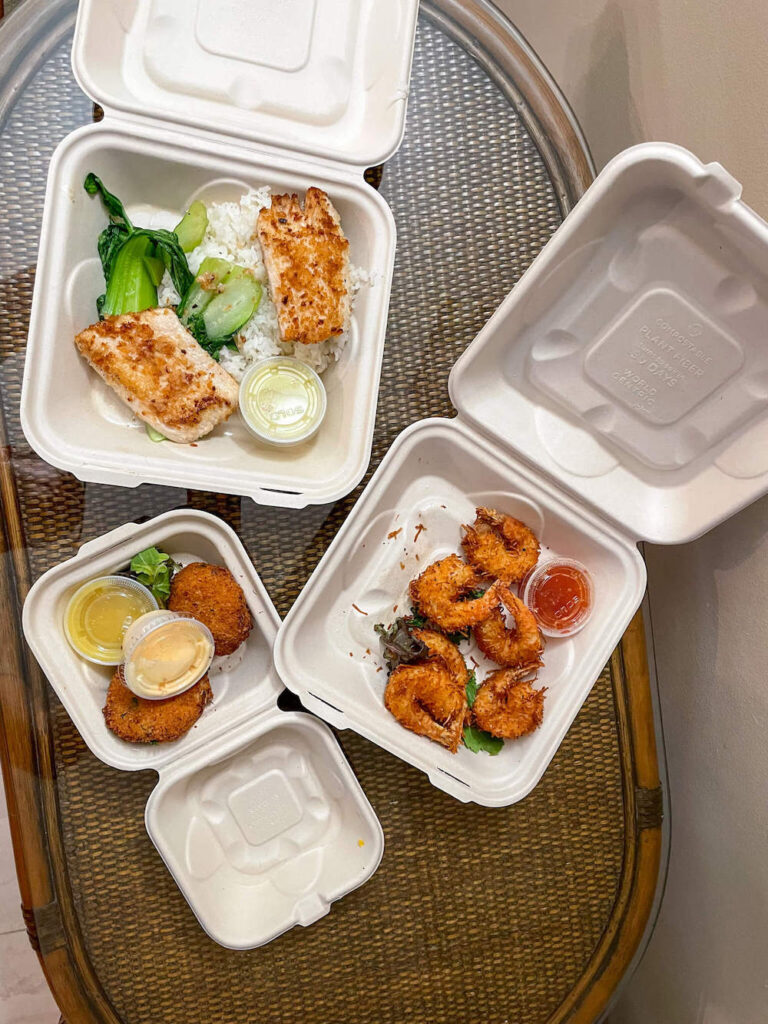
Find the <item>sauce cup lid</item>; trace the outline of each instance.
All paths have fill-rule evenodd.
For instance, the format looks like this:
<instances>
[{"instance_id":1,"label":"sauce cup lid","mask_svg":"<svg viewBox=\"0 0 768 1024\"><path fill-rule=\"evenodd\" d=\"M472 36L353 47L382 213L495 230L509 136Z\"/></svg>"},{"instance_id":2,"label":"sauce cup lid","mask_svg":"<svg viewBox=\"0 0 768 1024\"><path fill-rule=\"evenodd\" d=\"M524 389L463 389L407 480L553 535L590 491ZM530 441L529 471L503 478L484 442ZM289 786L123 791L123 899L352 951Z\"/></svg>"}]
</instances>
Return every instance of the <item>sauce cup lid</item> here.
<instances>
[{"instance_id":1,"label":"sauce cup lid","mask_svg":"<svg viewBox=\"0 0 768 1024\"><path fill-rule=\"evenodd\" d=\"M325 416L327 405L327 397L325 387L318 374L303 361L288 356L277 356L260 360L248 369L240 384L239 403L241 416L248 430L261 441L276 446L293 446L309 440L318 430Z\"/></svg>"},{"instance_id":2,"label":"sauce cup lid","mask_svg":"<svg viewBox=\"0 0 768 1024\"><path fill-rule=\"evenodd\" d=\"M192 616L164 609L146 613L135 621L126 632L123 641L123 678L127 687L138 696L147 700L162 700L177 696L194 686L208 672L215 653L215 643L211 631L201 622ZM208 653L197 671L191 675L182 688L178 689L169 686L169 691L153 694L137 689L135 681L131 679L130 663L139 646L154 632L174 622L183 622L190 625L207 641Z\"/></svg>"},{"instance_id":3,"label":"sauce cup lid","mask_svg":"<svg viewBox=\"0 0 768 1024\"><path fill-rule=\"evenodd\" d=\"M90 579L78 586L69 599L64 612L63 628L66 637L70 645L79 657L94 664L112 666L121 664L123 660L120 643L116 645L114 659L108 660L91 656L82 651L75 641L71 633L69 625L69 614L70 610L83 591L94 587L98 584L119 584L126 589L134 591L145 598L150 609L158 609L159 605L151 590L138 581L131 577L119 574L110 574Z\"/></svg>"}]
</instances>

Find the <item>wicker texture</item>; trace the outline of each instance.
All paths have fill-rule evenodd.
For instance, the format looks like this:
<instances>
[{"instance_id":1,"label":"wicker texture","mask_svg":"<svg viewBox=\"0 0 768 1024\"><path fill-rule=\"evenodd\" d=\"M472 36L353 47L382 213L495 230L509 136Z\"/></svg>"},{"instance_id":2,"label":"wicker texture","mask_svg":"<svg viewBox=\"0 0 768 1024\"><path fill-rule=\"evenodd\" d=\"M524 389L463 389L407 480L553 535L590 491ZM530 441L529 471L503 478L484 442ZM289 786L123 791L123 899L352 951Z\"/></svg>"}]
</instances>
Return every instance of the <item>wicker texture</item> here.
<instances>
[{"instance_id":1,"label":"wicker texture","mask_svg":"<svg viewBox=\"0 0 768 1024\"><path fill-rule=\"evenodd\" d=\"M600 679L541 784L523 803L502 811L462 805L431 787L423 775L349 732L341 741L383 825L387 842L383 864L370 883L333 906L330 916L306 930L297 928L263 949L241 954L223 950L206 938L145 834L142 812L156 775L116 772L91 757L60 705L51 697L61 817L69 871L87 948L106 992L126 1023L285 1021L419 1024L473 1020L541 1024L577 982L611 915L623 855L623 808L613 695L608 671ZM398 252L372 468L404 425L427 415L452 415L445 380L452 364L563 217L544 166L520 120L478 65L449 38L422 19L416 49L408 129L401 151L385 168L382 190L398 220ZM83 484L45 465L31 453L19 430L18 401L47 157L60 136L90 117L91 107L70 79L67 43L50 58L21 97L0 139L0 307L2 314L0 381L33 576L73 553L81 542L129 520L188 503L220 513L239 531L280 612L285 613L356 498L295 513L260 508L248 501L156 487L129 490Z\"/></svg>"}]
</instances>

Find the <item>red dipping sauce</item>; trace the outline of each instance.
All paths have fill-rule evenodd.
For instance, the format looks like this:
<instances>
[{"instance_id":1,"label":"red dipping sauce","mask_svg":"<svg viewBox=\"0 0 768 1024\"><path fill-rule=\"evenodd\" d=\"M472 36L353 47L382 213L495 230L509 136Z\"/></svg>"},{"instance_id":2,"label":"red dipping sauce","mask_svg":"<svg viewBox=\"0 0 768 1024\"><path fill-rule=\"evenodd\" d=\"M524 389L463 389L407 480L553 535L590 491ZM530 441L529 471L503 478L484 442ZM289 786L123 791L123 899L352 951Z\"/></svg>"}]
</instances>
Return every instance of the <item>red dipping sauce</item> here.
<instances>
[{"instance_id":1,"label":"red dipping sauce","mask_svg":"<svg viewBox=\"0 0 768 1024\"><path fill-rule=\"evenodd\" d=\"M534 568L521 585L520 591L522 600L533 612L543 633L550 636L568 637L579 631L585 625L591 614L593 605L593 587L590 575L586 567L575 561L567 559L558 559L543 563Z\"/></svg>"}]
</instances>

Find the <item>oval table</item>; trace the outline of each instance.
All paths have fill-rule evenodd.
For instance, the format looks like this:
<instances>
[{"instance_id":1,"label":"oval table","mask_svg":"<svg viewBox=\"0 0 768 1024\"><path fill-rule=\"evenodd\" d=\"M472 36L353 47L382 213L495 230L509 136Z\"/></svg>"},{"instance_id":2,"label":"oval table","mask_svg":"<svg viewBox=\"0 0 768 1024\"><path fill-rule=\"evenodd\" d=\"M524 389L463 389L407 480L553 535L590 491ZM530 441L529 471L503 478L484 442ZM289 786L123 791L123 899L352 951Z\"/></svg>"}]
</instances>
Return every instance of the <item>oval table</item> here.
<instances>
[{"instance_id":1,"label":"oval table","mask_svg":"<svg viewBox=\"0 0 768 1024\"><path fill-rule=\"evenodd\" d=\"M68 64L75 5L69 0L28 0L8 6L0 31L0 345L2 537L0 683L0 746L25 922L51 988L68 1022L222 1024L300 1020L308 1024L412 1024L593 1022L605 1011L651 930L664 858L659 763L642 619L637 616L596 685L542 781L527 799L502 811L461 804L431 787L425 776L349 731L338 736L384 827L387 853L376 876L309 929L296 928L265 947L246 953L221 949L205 936L146 835L142 812L156 775L113 771L91 756L20 639L19 610L30 582L85 541L122 523L186 504L217 513L238 530L281 615L285 613L352 506L358 492L333 505L290 512L259 507L245 499L145 485L134 490L82 483L38 460L20 432L18 406L47 163L57 141L101 112L77 89ZM401 428L424 416L452 416L446 381L452 364L567 214L592 179L593 166L577 124L551 78L524 40L487 0L422 0L406 138L390 163L367 174L393 208L398 228L398 252L371 472Z\"/></svg>"}]
</instances>

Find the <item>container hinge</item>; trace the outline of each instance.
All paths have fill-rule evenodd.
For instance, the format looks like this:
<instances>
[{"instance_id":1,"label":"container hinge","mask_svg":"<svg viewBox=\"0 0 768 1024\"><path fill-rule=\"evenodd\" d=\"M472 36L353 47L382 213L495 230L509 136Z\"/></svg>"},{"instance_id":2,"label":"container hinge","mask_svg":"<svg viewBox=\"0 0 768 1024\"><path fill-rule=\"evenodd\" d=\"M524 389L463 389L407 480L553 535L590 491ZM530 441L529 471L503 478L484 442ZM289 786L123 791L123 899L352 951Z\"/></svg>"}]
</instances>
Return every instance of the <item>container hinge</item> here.
<instances>
[{"instance_id":1,"label":"container hinge","mask_svg":"<svg viewBox=\"0 0 768 1024\"><path fill-rule=\"evenodd\" d=\"M60 909L57 902L55 901L35 909L27 908L22 905L21 910L30 944L35 951L42 956L46 956L51 952L66 945L65 937L62 930Z\"/></svg>"},{"instance_id":2,"label":"container hinge","mask_svg":"<svg viewBox=\"0 0 768 1024\"><path fill-rule=\"evenodd\" d=\"M664 807L662 788L659 786L653 789L635 787L636 819L639 829L659 828L662 824Z\"/></svg>"}]
</instances>

